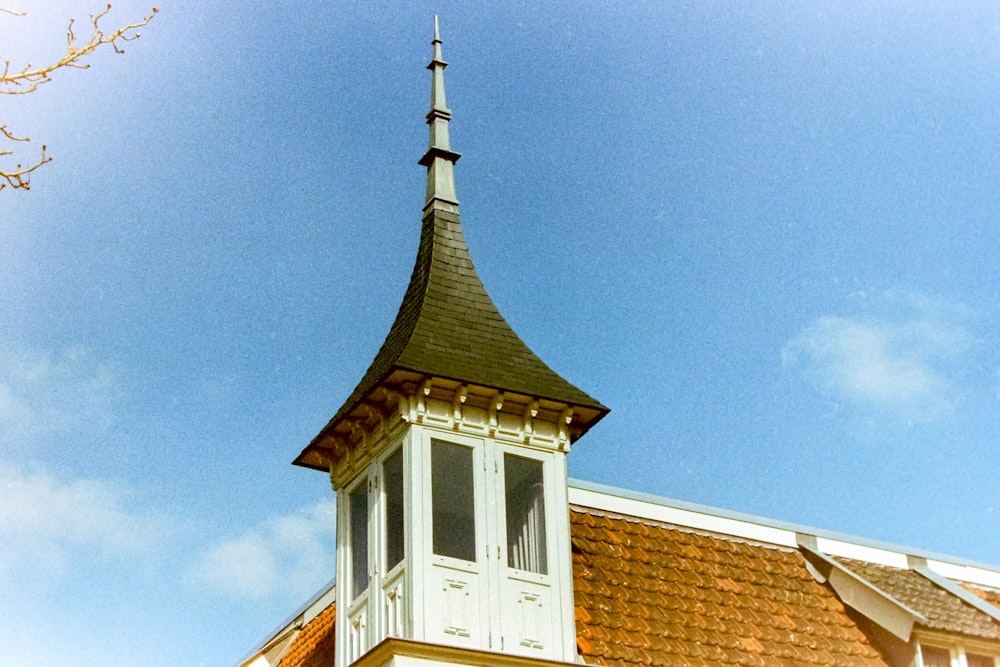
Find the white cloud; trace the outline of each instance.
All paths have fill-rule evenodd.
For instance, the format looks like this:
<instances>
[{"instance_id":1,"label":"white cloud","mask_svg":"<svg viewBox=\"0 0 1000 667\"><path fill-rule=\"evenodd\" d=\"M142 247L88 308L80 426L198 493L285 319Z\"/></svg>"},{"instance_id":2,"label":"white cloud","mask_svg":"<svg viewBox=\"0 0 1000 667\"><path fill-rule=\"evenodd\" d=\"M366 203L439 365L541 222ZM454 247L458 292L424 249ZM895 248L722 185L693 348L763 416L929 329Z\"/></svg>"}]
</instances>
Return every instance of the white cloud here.
<instances>
[{"instance_id":1,"label":"white cloud","mask_svg":"<svg viewBox=\"0 0 1000 667\"><path fill-rule=\"evenodd\" d=\"M158 521L145 518L129 510L126 505L127 494L124 490L106 481L87 479L61 479L45 471L12 467L0 463L0 545L0 575L22 563L57 571L61 570L69 559L84 554L97 554L108 557L134 556L148 549L162 529Z\"/></svg>"},{"instance_id":2,"label":"white cloud","mask_svg":"<svg viewBox=\"0 0 1000 667\"><path fill-rule=\"evenodd\" d=\"M85 349L78 347L71 348L59 355L28 347L7 344L0 346L0 444L21 444L50 436L84 431L91 432L105 429L111 424L115 387L114 376L108 365L95 361Z\"/></svg>"},{"instance_id":3,"label":"white cloud","mask_svg":"<svg viewBox=\"0 0 1000 667\"><path fill-rule=\"evenodd\" d=\"M891 292L883 295L874 304L880 315L818 317L783 347L783 359L786 365L802 368L809 379L825 394L835 400L885 416L900 418L908 422L929 422L948 412L959 400L962 389L956 379L964 356L973 344L973 337L961 322L969 315L965 309L946 306L922 295Z\"/></svg>"},{"instance_id":4,"label":"white cloud","mask_svg":"<svg viewBox=\"0 0 1000 667\"><path fill-rule=\"evenodd\" d=\"M309 594L320 584L332 578L334 572L335 536L335 501L329 500L310 505L290 515L271 519L239 536L225 540L211 547L199 560L191 574L192 580L233 596L249 598L261 598L281 592L290 592L297 595Z\"/></svg>"}]
</instances>

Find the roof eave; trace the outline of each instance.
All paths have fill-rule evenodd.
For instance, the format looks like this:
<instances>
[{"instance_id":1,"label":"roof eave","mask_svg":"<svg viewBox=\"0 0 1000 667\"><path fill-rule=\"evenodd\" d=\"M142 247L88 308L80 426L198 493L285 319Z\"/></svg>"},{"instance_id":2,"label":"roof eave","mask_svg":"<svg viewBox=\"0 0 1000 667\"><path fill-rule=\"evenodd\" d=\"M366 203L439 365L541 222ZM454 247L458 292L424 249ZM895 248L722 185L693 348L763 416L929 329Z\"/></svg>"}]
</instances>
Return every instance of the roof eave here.
<instances>
[{"instance_id":1,"label":"roof eave","mask_svg":"<svg viewBox=\"0 0 1000 667\"><path fill-rule=\"evenodd\" d=\"M555 405L571 408L573 417L571 444L577 441L610 412L609 408L595 400L586 403L499 387L481 383L470 383L461 378L430 374L414 369L394 365L368 390L356 395L350 403L346 403L337 411L336 415L312 440L293 461L293 465L328 472L340 457L333 443L336 434L346 435L344 427L349 421L363 419L359 413L363 405L373 405L372 396L381 389L387 397L403 395L406 387L422 386L427 381L438 381L475 387L480 393L489 392L505 395L516 403L527 404L533 400L549 402Z\"/></svg>"}]
</instances>

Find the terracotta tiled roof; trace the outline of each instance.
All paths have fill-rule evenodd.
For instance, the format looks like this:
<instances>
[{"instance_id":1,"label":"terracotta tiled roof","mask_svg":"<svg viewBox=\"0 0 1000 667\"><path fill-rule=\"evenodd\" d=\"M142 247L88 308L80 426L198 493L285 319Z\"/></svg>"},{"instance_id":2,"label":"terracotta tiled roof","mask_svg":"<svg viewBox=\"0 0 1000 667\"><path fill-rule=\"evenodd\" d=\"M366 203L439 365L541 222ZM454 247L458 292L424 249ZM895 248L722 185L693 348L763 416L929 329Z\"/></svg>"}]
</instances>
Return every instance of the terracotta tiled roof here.
<instances>
[{"instance_id":1,"label":"terracotta tiled roof","mask_svg":"<svg viewBox=\"0 0 1000 667\"><path fill-rule=\"evenodd\" d=\"M331 604L308 623L303 628L279 663L278 667L329 667L334 664L335 648L335 605Z\"/></svg>"},{"instance_id":2,"label":"terracotta tiled roof","mask_svg":"<svg viewBox=\"0 0 1000 667\"><path fill-rule=\"evenodd\" d=\"M579 653L587 662L618 667L637 665L887 665L830 589L818 583L806 569L803 557L796 551L723 537L686 532L675 527L576 509L571 512L574 582Z\"/></svg>"},{"instance_id":3,"label":"terracotta tiled roof","mask_svg":"<svg viewBox=\"0 0 1000 667\"><path fill-rule=\"evenodd\" d=\"M977 587L967 584L962 584L965 588L993 606L1000 608L1000 591L990 590Z\"/></svg>"},{"instance_id":4,"label":"terracotta tiled roof","mask_svg":"<svg viewBox=\"0 0 1000 667\"><path fill-rule=\"evenodd\" d=\"M575 506L570 510L577 647L586 663L611 667L637 667L733 665L774 666L887 666L889 662L862 628L868 627L855 612L849 612L830 586L819 583L809 572L800 550L730 536L697 531L681 526ZM917 627L991 641L1000 641L1000 623L932 582L918 572L837 557L842 565L928 620ZM333 604L306 625L279 664L283 667L316 667L332 664L335 647ZM987 602L1000 608L999 591L961 584Z\"/></svg>"},{"instance_id":5,"label":"terracotta tiled roof","mask_svg":"<svg viewBox=\"0 0 1000 667\"><path fill-rule=\"evenodd\" d=\"M941 588L914 570L906 570L873 563L847 559L838 559L845 566L891 596L925 617L928 622L919 624L929 629L938 630L994 640L1000 640L1000 624L982 612Z\"/></svg>"}]
</instances>

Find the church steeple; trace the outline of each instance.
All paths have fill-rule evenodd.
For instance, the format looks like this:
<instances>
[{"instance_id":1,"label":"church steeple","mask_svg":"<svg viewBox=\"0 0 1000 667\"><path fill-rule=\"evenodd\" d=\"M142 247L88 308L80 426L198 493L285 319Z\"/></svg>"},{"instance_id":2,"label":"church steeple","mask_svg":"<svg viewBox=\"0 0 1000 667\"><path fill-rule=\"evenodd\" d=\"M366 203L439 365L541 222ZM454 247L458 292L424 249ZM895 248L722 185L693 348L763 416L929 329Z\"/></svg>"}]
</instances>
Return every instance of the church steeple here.
<instances>
[{"instance_id":1,"label":"church steeple","mask_svg":"<svg viewBox=\"0 0 1000 667\"><path fill-rule=\"evenodd\" d=\"M454 165L460 156L451 150L449 132L450 111L446 105L441 41L436 17L432 59L428 67L432 73L431 107L426 119L429 126L429 148L419 162L427 168L427 190L419 247L410 282L394 322L382 346L358 386L336 414L294 462L299 465L329 471L387 411L422 392L429 396L430 387L462 387L464 404L502 411L542 413L554 421L561 421L567 447L608 412L607 408L551 370L517 335L496 308L476 272L462 230L454 182Z\"/></svg>"},{"instance_id":2,"label":"church steeple","mask_svg":"<svg viewBox=\"0 0 1000 667\"><path fill-rule=\"evenodd\" d=\"M348 667L379 644L391 652L435 645L440 655L425 664L482 664L482 651L570 663L576 656L565 457L571 445L609 410L552 370L527 347L500 314L477 275L463 234L455 192L454 167L459 155L451 150L439 29L435 20L428 150L420 161L427 169L427 186L419 245L410 281L388 335L359 384L329 422L297 458L295 464L328 471L337 497L337 564L336 667Z\"/></svg>"}]
</instances>

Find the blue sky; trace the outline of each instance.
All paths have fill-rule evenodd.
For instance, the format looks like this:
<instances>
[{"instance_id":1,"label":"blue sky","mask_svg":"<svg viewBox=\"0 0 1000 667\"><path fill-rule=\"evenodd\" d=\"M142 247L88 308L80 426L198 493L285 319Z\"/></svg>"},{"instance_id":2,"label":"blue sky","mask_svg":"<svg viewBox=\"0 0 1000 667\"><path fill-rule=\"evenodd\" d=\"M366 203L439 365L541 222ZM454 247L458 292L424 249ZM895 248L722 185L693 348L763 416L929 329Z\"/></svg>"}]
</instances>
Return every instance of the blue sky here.
<instances>
[{"instance_id":1,"label":"blue sky","mask_svg":"<svg viewBox=\"0 0 1000 667\"><path fill-rule=\"evenodd\" d=\"M993 2L950 3L678 2L242 2L170 1L125 55L97 54L90 70L64 72L33 96L3 99L3 123L46 144L55 160L37 173L30 193L0 191L0 638L12 664L232 665L333 574L333 495L323 474L289 465L355 386L388 331L413 266L425 182L417 160L426 148L432 15L441 15L452 140L464 229L481 278L509 322L544 361L614 410L569 455L572 477L1000 564L1000 452L1000 261L1000 6ZM3 58L39 62L58 52L68 15L83 17L102 3L24 0L25 19L0 16ZM135 20L149 5L120 0L108 23Z\"/></svg>"}]
</instances>

